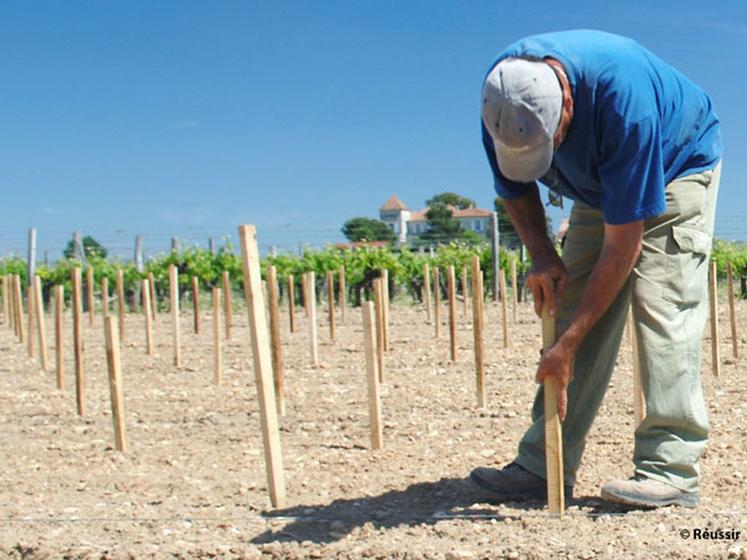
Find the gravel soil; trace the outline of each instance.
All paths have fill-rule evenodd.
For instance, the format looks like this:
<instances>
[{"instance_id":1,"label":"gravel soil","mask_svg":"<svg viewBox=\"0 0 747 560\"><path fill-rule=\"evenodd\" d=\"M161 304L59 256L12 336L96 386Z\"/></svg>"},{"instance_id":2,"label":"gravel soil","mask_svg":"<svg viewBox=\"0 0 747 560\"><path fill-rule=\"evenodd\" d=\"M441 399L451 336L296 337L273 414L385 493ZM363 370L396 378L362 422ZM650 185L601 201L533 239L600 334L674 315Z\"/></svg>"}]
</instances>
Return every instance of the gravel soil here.
<instances>
[{"instance_id":1,"label":"gravel soil","mask_svg":"<svg viewBox=\"0 0 747 560\"><path fill-rule=\"evenodd\" d=\"M386 357L386 380L381 389L384 423L384 449L370 451L366 379L360 309L349 309L332 342L323 306L319 305L319 367L310 367L308 329L302 310L297 310L297 333L289 334L287 309L283 310L282 327L287 414L279 420L288 497L284 508L272 509L268 496L246 311L235 312L233 332L225 347L223 384L214 385L212 320L206 308L200 334L193 333L191 314L182 314L183 367L172 366L171 325L167 313L155 321L156 354L146 356L143 316L128 315L122 353L128 453L115 452L101 317L91 326L85 321L86 414L76 414L71 317L65 316L65 389L56 389L51 345L49 370L44 372L5 324L0 324L0 452L4 469L0 484L0 553L9 558L406 558L462 559L607 558L747 558L747 419L745 358L733 359L726 305L721 305L721 376L711 375L710 337L704 339L703 378L713 434L701 465L701 504L698 509L622 510L598 500L599 487L607 480L631 475L634 424L630 347L625 339L610 388L591 432L573 499L564 518L551 518L542 502L491 504L466 478L473 467L510 463L528 418L536 386L533 379L540 343L540 327L529 306L523 303L510 327L511 348L503 348L499 305L486 306L487 407L476 407L471 323L459 308L457 361L450 362L447 306L442 309L443 326L438 340L422 309L395 301L391 315L391 348ZM694 530L742 531L738 538L694 539ZM744 333L747 305L738 305ZM53 323L47 318L48 340L53 343Z\"/></svg>"}]
</instances>

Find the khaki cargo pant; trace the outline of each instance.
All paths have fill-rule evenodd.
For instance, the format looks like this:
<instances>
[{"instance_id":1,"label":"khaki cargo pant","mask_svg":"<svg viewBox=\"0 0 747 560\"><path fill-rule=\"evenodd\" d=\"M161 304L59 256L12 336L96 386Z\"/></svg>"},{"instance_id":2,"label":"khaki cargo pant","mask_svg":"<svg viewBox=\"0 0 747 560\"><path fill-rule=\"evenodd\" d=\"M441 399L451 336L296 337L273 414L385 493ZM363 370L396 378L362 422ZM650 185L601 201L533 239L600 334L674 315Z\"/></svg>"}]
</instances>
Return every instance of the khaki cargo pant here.
<instances>
[{"instance_id":1,"label":"khaki cargo pant","mask_svg":"<svg viewBox=\"0 0 747 560\"><path fill-rule=\"evenodd\" d=\"M700 380L702 337L708 313L708 269L721 164L713 170L680 178L666 186L666 212L645 222L642 252L623 290L583 342L575 362L574 379L568 387L568 409L563 428L565 483L574 484L585 446L585 440L608 386L631 305L639 346L641 382L646 404L646 416L635 432L635 472L685 490L696 490L698 486L698 459L706 445L709 427ZM602 248L604 224L601 211L576 202L572 211L562 258L569 272L569 283L558 314L558 333L566 328ZM533 408L532 424L521 441L516 461L530 471L545 478L543 392L540 386ZM618 435L625 437L625 429L621 428Z\"/></svg>"}]
</instances>

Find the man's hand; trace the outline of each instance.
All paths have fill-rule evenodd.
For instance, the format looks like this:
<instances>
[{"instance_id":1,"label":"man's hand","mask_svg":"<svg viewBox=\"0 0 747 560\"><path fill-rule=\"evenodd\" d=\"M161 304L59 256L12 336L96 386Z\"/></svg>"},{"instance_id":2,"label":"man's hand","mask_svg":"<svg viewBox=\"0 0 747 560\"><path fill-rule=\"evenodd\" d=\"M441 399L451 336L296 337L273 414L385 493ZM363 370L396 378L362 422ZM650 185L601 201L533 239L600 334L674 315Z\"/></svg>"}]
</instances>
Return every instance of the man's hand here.
<instances>
[{"instance_id":1,"label":"man's hand","mask_svg":"<svg viewBox=\"0 0 747 560\"><path fill-rule=\"evenodd\" d=\"M567 388L573 378L573 371L576 353L565 347L562 343L559 342L551 347L543 351L536 375L536 379L538 383L544 383L545 380L549 379L555 382L557 395L557 402L558 414L562 422L565 419L567 411Z\"/></svg>"},{"instance_id":2,"label":"man's hand","mask_svg":"<svg viewBox=\"0 0 747 560\"><path fill-rule=\"evenodd\" d=\"M546 301L550 315L554 317L559 301L567 287L568 279L567 269L555 251L533 256L532 267L527 278L526 285L532 291L536 316L540 316Z\"/></svg>"}]
</instances>

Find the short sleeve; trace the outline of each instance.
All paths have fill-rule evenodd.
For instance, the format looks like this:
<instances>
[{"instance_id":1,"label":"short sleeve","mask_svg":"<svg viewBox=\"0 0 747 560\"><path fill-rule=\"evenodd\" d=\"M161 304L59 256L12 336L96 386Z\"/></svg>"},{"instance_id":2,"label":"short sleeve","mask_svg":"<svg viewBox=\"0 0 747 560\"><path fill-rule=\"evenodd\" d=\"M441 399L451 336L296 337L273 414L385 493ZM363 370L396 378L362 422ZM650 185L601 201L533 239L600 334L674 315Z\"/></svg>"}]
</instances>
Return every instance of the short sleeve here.
<instances>
[{"instance_id":1,"label":"short sleeve","mask_svg":"<svg viewBox=\"0 0 747 560\"><path fill-rule=\"evenodd\" d=\"M503 176L498 166L496 158L493 140L481 120L482 136L482 140L486 155L494 177L494 187L496 192L501 198L508 199L517 198L526 194L531 186L531 184L525 184L512 181Z\"/></svg>"},{"instance_id":2,"label":"short sleeve","mask_svg":"<svg viewBox=\"0 0 747 560\"><path fill-rule=\"evenodd\" d=\"M665 175L663 163L661 140L661 128L657 116L651 115L632 123L619 119L614 119L604 130L602 135L599 171L602 188L601 204L605 222L611 224L622 224L656 216L665 210Z\"/></svg>"}]
</instances>

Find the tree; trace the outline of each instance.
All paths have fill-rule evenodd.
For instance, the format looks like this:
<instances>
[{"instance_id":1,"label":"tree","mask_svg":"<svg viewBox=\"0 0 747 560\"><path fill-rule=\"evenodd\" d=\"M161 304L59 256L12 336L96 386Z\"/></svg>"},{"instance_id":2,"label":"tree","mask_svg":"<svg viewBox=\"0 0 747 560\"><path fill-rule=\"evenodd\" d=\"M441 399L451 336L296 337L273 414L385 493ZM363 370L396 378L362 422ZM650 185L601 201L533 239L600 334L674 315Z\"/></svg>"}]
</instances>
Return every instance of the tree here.
<instances>
[{"instance_id":1,"label":"tree","mask_svg":"<svg viewBox=\"0 0 747 560\"><path fill-rule=\"evenodd\" d=\"M396 238L395 234L391 227L382 221L365 217L356 217L348 220L343 224L341 230L348 240L353 242L364 241L381 241L394 242Z\"/></svg>"},{"instance_id":2,"label":"tree","mask_svg":"<svg viewBox=\"0 0 747 560\"><path fill-rule=\"evenodd\" d=\"M93 257L106 258L108 251L96 239L89 235L82 238L82 242L84 253L87 258ZM73 240L70 240L67 245L63 253L66 258L74 257L74 247Z\"/></svg>"},{"instance_id":3,"label":"tree","mask_svg":"<svg viewBox=\"0 0 747 560\"><path fill-rule=\"evenodd\" d=\"M441 193L434 196L430 199L426 201L426 205L429 207L436 205L452 206L458 209L464 209L474 207L476 206L475 201L452 192L444 192L446 193Z\"/></svg>"}]
</instances>

